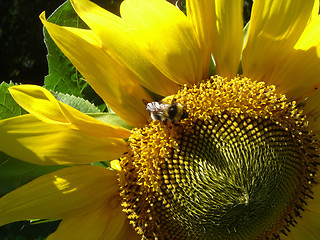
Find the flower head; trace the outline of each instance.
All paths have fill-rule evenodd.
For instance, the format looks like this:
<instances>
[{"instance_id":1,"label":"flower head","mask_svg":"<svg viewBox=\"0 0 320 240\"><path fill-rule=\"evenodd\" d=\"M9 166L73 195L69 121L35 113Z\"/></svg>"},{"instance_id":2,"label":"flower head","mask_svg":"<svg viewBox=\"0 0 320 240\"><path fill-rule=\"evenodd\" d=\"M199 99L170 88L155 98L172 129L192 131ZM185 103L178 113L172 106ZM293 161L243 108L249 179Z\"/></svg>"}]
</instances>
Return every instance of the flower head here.
<instances>
[{"instance_id":1,"label":"flower head","mask_svg":"<svg viewBox=\"0 0 320 240\"><path fill-rule=\"evenodd\" d=\"M187 15L164 0L125 0L121 6L121 17L116 16L87 0L73 0L71 4L90 29L63 27L47 22L44 13L39 17L57 45L116 114L134 127L131 131L86 115L57 100L45 89L35 86L18 86L10 88L12 96L29 114L0 121L0 148L9 155L37 164L65 164L76 165L43 176L0 198L0 224L26 219L37 218L63 219L58 229L49 239L270 239L304 239L307 234L314 240L319 234L318 212L320 197L318 182L319 148L319 84L320 45L318 1L254 1L249 29L244 42L241 17L242 1L187 1ZM109 161L112 170L87 164L97 161ZM216 76L210 76L209 65L212 54L214 58ZM149 91L164 97L159 103L151 98ZM154 103L147 108L154 114L151 120L144 102Z\"/></svg>"}]
</instances>

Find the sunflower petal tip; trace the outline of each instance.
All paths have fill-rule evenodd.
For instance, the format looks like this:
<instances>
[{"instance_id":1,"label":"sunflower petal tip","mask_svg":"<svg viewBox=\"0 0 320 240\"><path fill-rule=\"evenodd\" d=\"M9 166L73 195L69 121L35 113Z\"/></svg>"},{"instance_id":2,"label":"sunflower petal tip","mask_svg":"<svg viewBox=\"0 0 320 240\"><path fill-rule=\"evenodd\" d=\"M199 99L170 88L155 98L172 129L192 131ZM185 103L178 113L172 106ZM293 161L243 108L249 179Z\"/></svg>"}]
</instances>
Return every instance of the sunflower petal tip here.
<instances>
[{"instance_id":1,"label":"sunflower petal tip","mask_svg":"<svg viewBox=\"0 0 320 240\"><path fill-rule=\"evenodd\" d=\"M118 160L113 160L111 161L110 162L110 167L115 170L119 172L123 171L122 170L121 166L120 165L120 161Z\"/></svg>"},{"instance_id":2,"label":"sunflower petal tip","mask_svg":"<svg viewBox=\"0 0 320 240\"><path fill-rule=\"evenodd\" d=\"M43 22L47 21L46 20L45 11L43 11L39 16L40 20Z\"/></svg>"},{"instance_id":3,"label":"sunflower petal tip","mask_svg":"<svg viewBox=\"0 0 320 240\"><path fill-rule=\"evenodd\" d=\"M11 94L14 92L19 90L19 87L22 85L13 85L15 86L10 86L8 89L8 90L10 93Z\"/></svg>"}]
</instances>

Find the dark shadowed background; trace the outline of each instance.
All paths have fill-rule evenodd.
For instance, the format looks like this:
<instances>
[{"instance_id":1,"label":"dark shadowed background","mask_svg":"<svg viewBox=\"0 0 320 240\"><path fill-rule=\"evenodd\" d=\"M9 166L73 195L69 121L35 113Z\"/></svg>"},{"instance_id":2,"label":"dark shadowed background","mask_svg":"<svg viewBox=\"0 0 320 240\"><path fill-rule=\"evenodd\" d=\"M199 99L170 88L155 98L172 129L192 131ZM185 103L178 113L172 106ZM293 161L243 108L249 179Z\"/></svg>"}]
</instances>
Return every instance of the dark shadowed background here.
<instances>
[{"instance_id":1,"label":"dark shadowed background","mask_svg":"<svg viewBox=\"0 0 320 240\"><path fill-rule=\"evenodd\" d=\"M0 0L0 83L3 81L8 82L11 80L18 83L31 83L43 85L44 77L48 72L46 56L47 53L43 38L42 24L39 19L39 16L42 11L46 11L46 15L47 17L66 0L55 0L51 1L45 0ZM118 13L121 0L97 0L96 3L113 12Z\"/></svg>"}]
</instances>

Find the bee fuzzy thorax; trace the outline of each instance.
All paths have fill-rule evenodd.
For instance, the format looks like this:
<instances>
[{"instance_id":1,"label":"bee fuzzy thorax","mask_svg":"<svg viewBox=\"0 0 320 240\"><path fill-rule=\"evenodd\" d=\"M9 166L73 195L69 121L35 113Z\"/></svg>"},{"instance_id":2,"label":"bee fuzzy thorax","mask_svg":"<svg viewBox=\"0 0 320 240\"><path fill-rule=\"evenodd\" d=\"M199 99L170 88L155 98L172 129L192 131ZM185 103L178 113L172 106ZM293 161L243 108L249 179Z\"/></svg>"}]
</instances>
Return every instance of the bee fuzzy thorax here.
<instances>
[{"instance_id":1,"label":"bee fuzzy thorax","mask_svg":"<svg viewBox=\"0 0 320 240\"><path fill-rule=\"evenodd\" d=\"M181 120L185 118L187 118L188 114L185 108L182 104L178 103L175 98L173 98L170 104L162 102L151 102L146 104L146 109L150 114L151 119L154 121L160 121L166 124L168 120L173 123L179 122Z\"/></svg>"}]
</instances>

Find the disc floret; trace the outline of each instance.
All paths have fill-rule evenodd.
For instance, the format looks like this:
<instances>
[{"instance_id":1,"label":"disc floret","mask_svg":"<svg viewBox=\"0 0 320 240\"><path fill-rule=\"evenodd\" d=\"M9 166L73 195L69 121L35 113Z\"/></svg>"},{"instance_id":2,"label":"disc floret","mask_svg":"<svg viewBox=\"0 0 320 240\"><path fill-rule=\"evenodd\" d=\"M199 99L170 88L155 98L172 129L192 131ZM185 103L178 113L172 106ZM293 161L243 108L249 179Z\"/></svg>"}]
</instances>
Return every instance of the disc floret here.
<instances>
[{"instance_id":1,"label":"disc floret","mask_svg":"<svg viewBox=\"0 0 320 240\"><path fill-rule=\"evenodd\" d=\"M131 150L121 161L124 174L121 178L121 193L124 209L136 230L144 239L277 239L280 233L286 234L295 223L295 217L299 216L312 195L311 189L315 183L315 174L318 163L317 144L302 113L293 102L289 102L283 94L277 94L274 86L267 86L261 82L256 82L244 77L238 77L230 80L217 76L192 87L185 86L178 93L163 100L169 102L174 98L187 109L188 117L176 124L164 124L154 121L142 128L133 129L129 142Z\"/></svg>"}]
</instances>

